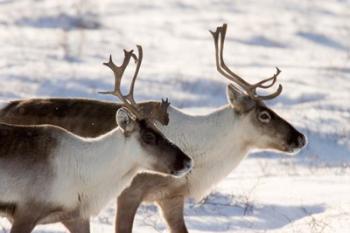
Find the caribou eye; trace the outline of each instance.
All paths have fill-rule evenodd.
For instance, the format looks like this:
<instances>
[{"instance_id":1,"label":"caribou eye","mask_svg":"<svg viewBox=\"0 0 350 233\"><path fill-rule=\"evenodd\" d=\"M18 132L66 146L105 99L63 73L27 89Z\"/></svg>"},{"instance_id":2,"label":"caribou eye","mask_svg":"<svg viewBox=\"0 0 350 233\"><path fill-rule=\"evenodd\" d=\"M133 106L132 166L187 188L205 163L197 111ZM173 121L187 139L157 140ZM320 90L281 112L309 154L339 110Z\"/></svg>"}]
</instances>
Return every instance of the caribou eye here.
<instances>
[{"instance_id":1,"label":"caribou eye","mask_svg":"<svg viewBox=\"0 0 350 233\"><path fill-rule=\"evenodd\" d=\"M269 112L265 111L261 111L261 113L260 111L258 117L259 121L261 121L263 123L269 123L271 119L271 116Z\"/></svg>"},{"instance_id":2,"label":"caribou eye","mask_svg":"<svg viewBox=\"0 0 350 233\"><path fill-rule=\"evenodd\" d=\"M155 144L156 140L156 135L154 133L150 132L146 132L145 134L144 132L142 139L143 137L143 141L147 144Z\"/></svg>"}]
</instances>

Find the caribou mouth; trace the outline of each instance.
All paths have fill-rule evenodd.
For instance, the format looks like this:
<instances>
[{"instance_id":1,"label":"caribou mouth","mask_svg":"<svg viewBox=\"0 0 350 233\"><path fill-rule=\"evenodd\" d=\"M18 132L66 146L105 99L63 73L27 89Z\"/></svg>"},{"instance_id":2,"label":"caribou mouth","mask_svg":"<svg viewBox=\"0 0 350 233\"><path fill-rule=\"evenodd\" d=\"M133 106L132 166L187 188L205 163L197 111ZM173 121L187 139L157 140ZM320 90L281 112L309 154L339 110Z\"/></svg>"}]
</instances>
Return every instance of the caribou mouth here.
<instances>
[{"instance_id":1,"label":"caribou mouth","mask_svg":"<svg viewBox=\"0 0 350 233\"><path fill-rule=\"evenodd\" d=\"M299 146L293 143L289 145L287 144L283 144L282 147L282 151L287 153L292 156L297 154L303 147L304 146Z\"/></svg>"},{"instance_id":2,"label":"caribou mouth","mask_svg":"<svg viewBox=\"0 0 350 233\"><path fill-rule=\"evenodd\" d=\"M190 161L186 161L183 168L179 170L175 170L171 171L171 175L173 175L179 177L186 175L192 168L192 160L188 160Z\"/></svg>"}]
</instances>

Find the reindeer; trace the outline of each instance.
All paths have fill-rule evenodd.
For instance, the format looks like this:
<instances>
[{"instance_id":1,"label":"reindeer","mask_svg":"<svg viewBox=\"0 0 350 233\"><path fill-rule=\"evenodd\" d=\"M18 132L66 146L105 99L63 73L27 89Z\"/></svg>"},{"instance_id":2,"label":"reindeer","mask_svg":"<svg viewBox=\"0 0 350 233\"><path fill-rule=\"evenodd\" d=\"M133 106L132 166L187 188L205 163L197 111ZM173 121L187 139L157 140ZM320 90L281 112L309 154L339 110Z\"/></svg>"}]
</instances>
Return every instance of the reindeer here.
<instances>
[{"instance_id":1,"label":"reindeer","mask_svg":"<svg viewBox=\"0 0 350 233\"><path fill-rule=\"evenodd\" d=\"M172 106L169 107L169 123L166 127L158 124L161 131L192 157L194 164L192 171L180 179L176 179L170 176L163 176L156 174L138 174L133 180L131 185L121 193L117 201L116 232L121 233L131 232L136 211L141 202L153 202L157 203L169 228L172 233L187 232L183 216L184 200L189 197L199 200L209 193L211 188L229 174L248 154L251 149L274 150L294 154L306 144L306 138L291 125L266 106L264 101L274 98L281 94L282 86L278 87L277 91L267 96L261 96L256 93L258 88L266 89L272 87L277 80L280 70L273 76L255 84L250 84L227 67L223 58L224 43L227 27L226 23L212 32L215 44L216 69L231 82L227 87L228 104L206 115L191 116ZM15 116L16 123L26 122L27 118L37 117L36 123L52 123L46 115L55 114L55 108L63 103L67 106L75 104L85 108L101 108L94 116L89 115L85 118L65 127L62 119L56 120L64 127L74 132L96 136L96 130L89 125L101 116L101 112L107 113L112 111L107 103L89 100L83 101L76 99L49 99L45 100L16 101L11 103L0 112L0 120L6 121ZM75 232L74 229L85 226L78 220L70 226L70 232ZM105 121L108 129L115 128L115 124L111 118ZM65 107L67 115L79 114L75 109ZM157 111L154 102L146 102L141 104ZM114 108L122 108L121 104L114 104ZM47 113L43 108L48 108L51 113Z\"/></svg>"},{"instance_id":2,"label":"reindeer","mask_svg":"<svg viewBox=\"0 0 350 233\"><path fill-rule=\"evenodd\" d=\"M60 221L70 229L75 228L76 218L83 226L74 229L74 232L89 232L89 217L98 213L112 197L118 196L123 189L130 183L132 179L139 171L148 170L176 176L182 176L191 169L191 159L165 137L155 126L153 121L139 111L133 96L133 88L142 59L142 47L138 46L139 58L131 51L125 51L125 59L121 67L113 65L112 57L106 65L114 71L116 82L114 91L102 93L115 95L121 99L125 106L117 110L116 119L118 127L96 138L84 138L76 135L62 128L50 125L33 126L23 126L0 123L0 213L9 218L12 223L11 233L30 233L37 224L51 223ZM120 84L124 71L132 57L136 60L137 66L129 93L125 96L121 93Z\"/></svg>"}]
</instances>

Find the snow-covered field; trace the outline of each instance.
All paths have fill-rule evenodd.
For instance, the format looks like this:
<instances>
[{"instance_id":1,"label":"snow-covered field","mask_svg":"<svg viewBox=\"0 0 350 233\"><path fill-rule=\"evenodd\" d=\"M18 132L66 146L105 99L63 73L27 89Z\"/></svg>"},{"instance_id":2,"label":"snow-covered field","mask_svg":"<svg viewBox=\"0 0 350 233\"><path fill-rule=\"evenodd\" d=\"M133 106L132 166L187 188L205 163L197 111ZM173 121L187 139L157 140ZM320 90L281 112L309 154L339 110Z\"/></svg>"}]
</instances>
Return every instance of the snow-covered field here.
<instances>
[{"instance_id":1,"label":"snow-covered field","mask_svg":"<svg viewBox=\"0 0 350 233\"><path fill-rule=\"evenodd\" d=\"M152 1L104 0L97 1L87 0L68 1L40 0L0 0L0 101L6 101L17 98L58 96L63 97L83 97L114 100L110 97L98 95L97 90L108 90L113 86L112 72L100 64L112 53L115 61L120 62L122 58L122 48L135 48L135 44L141 44L144 49L144 59L136 89L137 100L159 99L168 96L173 105L195 114L206 112L226 103L225 90L226 81L215 71L213 40L208 31L225 22L228 26L225 55L228 64L251 82L271 76L276 65L282 70L280 81L284 87L283 95L267 104L290 121L308 136L309 144L301 153L294 157L271 153L254 153L213 190L212 194L201 203L187 202L185 213L190 232L298 232L327 233L350 232L350 0L289 0L283 1L265 0L259 1L205 0L201 1L189 0ZM153 205L140 207L133 232L167 232L165 227ZM103 212L92 220L92 232L113 232L115 205L112 201ZM67 232L60 224L37 226L35 232ZM7 232L10 224L4 219L0 219L0 232Z\"/></svg>"}]
</instances>

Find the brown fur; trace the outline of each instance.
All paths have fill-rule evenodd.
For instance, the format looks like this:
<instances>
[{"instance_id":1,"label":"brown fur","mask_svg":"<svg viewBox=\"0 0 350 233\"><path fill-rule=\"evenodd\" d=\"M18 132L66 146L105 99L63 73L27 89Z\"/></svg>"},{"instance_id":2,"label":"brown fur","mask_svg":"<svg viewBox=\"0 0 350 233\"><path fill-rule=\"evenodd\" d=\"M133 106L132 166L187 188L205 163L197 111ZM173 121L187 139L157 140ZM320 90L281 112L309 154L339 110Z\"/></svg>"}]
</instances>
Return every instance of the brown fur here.
<instances>
[{"instance_id":1,"label":"brown fur","mask_svg":"<svg viewBox=\"0 0 350 233\"><path fill-rule=\"evenodd\" d=\"M53 126L29 126L11 125L0 122L0 169L11 177L21 179L21 174L26 174L28 182L21 182L21 192L28 192L28 190L37 188L41 186L44 179L47 183L54 175L49 165L52 153L58 145L58 139L66 130ZM11 232L30 232L38 220L48 212L57 211L61 208L38 204L34 201L35 197L28 197L26 204L10 203L0 203L0 214L5 216L14 223ZM39 177L35 171L40 170ZM34 208L36 213L32 213ZM18 173L19 169L22 173ZM44 193L45 187L42 190ZM30 210L30 213L25 212Z\"/></svg>"},{"instance_id":2,"label":"brown fur","mask_svg":"<svg viewBox=\"0 0 350 233\"><path fill-rule=\"evenodd\" d=\"M123 191L118 198L117 201L116 232L132 232L133 221L138 207L143 202L157 202L162 211L163 216L168 223L171 223L175 221L168 221L170 214L172 211L183 217L182 208L181 210L177 208L179 205L172 207L169 205L165 205L165 201L184 199L187 193L187 188L186 184L177 184L176 179L170 176L164 176L156 174L147 173L143 173L136 176L133 180L130 186ZM168 225L171 230L173 228L173 223L172 225ZM170 232L177 232L172 230ZM180 210L182 214L179 214Z\"/></svg>"},{"instance_id":3,"label":"brown fur","mask_svg":"<svg viewBox=\"0 0 350 233\"><path fill-rule=\"evenodd\" d=\"M84 99L66 99L54 98L52 99L33 99L12 101L0 111L0 121L12 124L30 125L47 124L57 125L83 137L96 137L105 133L111 130L117 126L115 118L117 110L124 105L110 102L106 102ZM141 102L138 105L144 115L151 116L148 118L160 121L164 125L168 123L168 116L161 113L164 113L159 102ZM81 125L77 123L82 121Z\"/></svg>"},{"instance_id":4,"label":"brown fur","mask_svg":"<svg viewBox=\"0 0 350 233\"><path fill-rule=\"evenodd\" d=\"M117 200L116 232L118 233L125 232L132 232L133 221L137 209L142 202L156 202L160 208L164 218L168 225L169 230L173 233L177 232L187 232L183 218L183 210L184 200L188 193L188 188L186 183L178 184L176 178L168 176L163 176L155 174L144 173L138 175L133 179L132 184L121 193ZM175 202L177 205L166 204L166 202ZM183 204L179 203L181 199ZM181 231L177 230L181 228Z\"/></svg>"},{"instance_id":5,"label":"brown fur","mask_svg":"<svg viewBox=\"0 0 350 233\"><path fill-rule=\"evenodd\" d=\"M62 221L63 225L71 232L78 233L86 233L90 232L90 228L89 219L79 219L75 220L67 221Z\"/></svg>"},{"instance_id":6,"label":"brown fur","mask_svg":"<svg viewBox=\"0 0 350 233\"><path fill-rule=\"evenodd\" d=\"M34 164L42 163L46 161L51 153L51 151L55 149L57 145L57 141L55 133L59 133L59 129L57 127L57 132L50 130L54 127L51 126L49 130L44 126L27 126L9 125L4 123L0 123L0 145L7 145L5 146L0 146L0 160L11 160L15 159L21 160L21 164L26 164L30 166Z\"/></svg>"},{"instance_id":7,"label":"brown fur","mask_svg":"<svg viewBox=\"0 0 350 233\"><path fill-rule=\"evenodd\" d=\"M12 203L1 203L0 201L0 213L6 216L11 217L13 216L16 208L16 204Z\"/></svg>"},{"instance_id":8,"label":"brown fur","mask_svg":"<svg viewBox=\"0 0 350 233\"><path fill-rule=\"evenodd\" d=\"M182 196L174 196L170 198L160 200L157 202L162 212L163 217L165 220L168 226L169 231L172 233L188 233L185 223L184 218L183 212L184 210L184 196L180 195Z\"/></svg>"}]
</instances>

